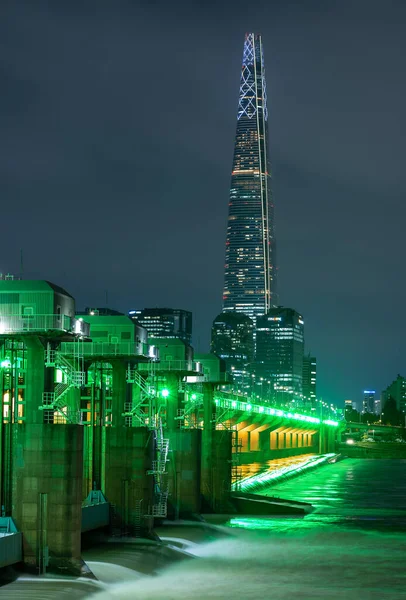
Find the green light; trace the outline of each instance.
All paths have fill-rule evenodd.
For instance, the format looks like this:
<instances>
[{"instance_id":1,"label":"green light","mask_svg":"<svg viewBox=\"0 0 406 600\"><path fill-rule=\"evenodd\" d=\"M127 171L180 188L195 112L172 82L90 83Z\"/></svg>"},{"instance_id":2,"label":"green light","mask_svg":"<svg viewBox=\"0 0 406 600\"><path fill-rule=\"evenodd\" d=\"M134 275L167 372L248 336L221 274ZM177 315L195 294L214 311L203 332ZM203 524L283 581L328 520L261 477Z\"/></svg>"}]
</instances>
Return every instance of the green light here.
<instances>
[{"instance_id":1,"label":"green light","mask_svg":"<svg viewBox=\"0 0 406 600\"><path fill-rule=\"evenodd\" d=\"M169 390L165 388L166 389L162 389L161 394L163 398L167 398L169 395Z\"/></svg>"},{"instance_id":2,"label":"green light","mask_svg":"<svg viewBox=\"0 0 406 600\"><path fill-rule=\"evenodd\" d=\"M262 472L255 475L251 475L241 480L240 482L232 484L232 491L242 491L244 492L254 490L256 491L262 487L271 485L284 480L288 477L302 473L307 470L322 464L328 463L335 455L333 452L328 454L312 456L309 458L298 464L289 465L275 470Z\"/></svg>"},{"instance_id":3,"label":"green light","mask_svg":"<svg viewBox=\"0 0 406 600\"><path fill-rule=\"evenodd\" d=\"M275 527L275 520L271 519L241 518L232 518L226 525L230 527L257 530L269 530Z\"/></svg>"},{"instance_id":4,"label":"green light","mask_svg":"<svg viewBox=\"0 0 406 600\"><path fill-rule=\"evenodd\" d=\"M334 426L338 426L340 424L336 421L330 420L325 420L322 422L326 425Z\"/></svg>"},{"instance_id":5,"label":"green light","mask_svg":"<svg viewBox=\"0 0 406 600\"><path fill-rule=\"evenodd\" d=\"M5 359L0 363L0 367L3 368L9 368L11 367L11 363L9 359Z\"/></svg>"},{"instance_id":6,"label":"green light","mask_svg":"<svg viewBox=\"0 0 406 600\"><path fill-rule=\"evenodd\" d=\"M196 394L192 394L191 398L192 400L196 400L197 397Z\"/></svg>"},{"instance_id":7,"label":"green light","mask_svg":"<svg viewBox=\"0 0 406 600\"><path fill-rule=\"evenodd\" d=\"M249 412L252 408L252 405L251 404L247 404L246 407L246 408Z\"/></svg>"}]
</instances>

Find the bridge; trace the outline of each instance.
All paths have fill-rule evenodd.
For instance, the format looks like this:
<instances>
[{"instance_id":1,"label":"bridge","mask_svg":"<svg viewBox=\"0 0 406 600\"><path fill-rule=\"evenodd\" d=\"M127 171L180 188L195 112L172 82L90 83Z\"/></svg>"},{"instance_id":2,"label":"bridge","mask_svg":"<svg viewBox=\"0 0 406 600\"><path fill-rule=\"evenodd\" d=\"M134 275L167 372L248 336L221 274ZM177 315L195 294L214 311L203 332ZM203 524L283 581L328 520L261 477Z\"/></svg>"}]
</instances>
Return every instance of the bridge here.
<instances>
[{"instance_id":1,"label":"bridge","mask_svg":"<svg viewBox=\"0 0 406 600\"><path fill-rule=\"evenodd\" d=\"M118 315L73 316L75 300L60 288L44 282L0 281L0 381L3 419L0 423L1 470L4 475L0 482L1 507L14 534L0 537L0 546L22 543L21 556L26 568L42 574L49 568L55 572L81 572L81 535L96 528L107 527L113 535L151 536L156 523L165 518L189 517L204 512L228 513L232 510L231 492L240 490L250 476L262 474L268 460L288 461L284 468L290 470L306 456L313 463L315 455L326 456L333 453L344 423L274 406L268 402L229 393L222 361L213 355L193 355L192 349L179 340L155 339L153 347L129 318ZM39 317L30 312L22 316L18 304L10 299L15 292L21 302L42 306ZM54 314L54 306L63 307L64 314Z\"/></svg>"},{"instance_id":2,"label":"bridge","mask_svg":"<svg viewBox=\"0 0 406 600\"><path fill-rule=\"evenodd\" d=\"M380 423L376 424L368 424L357 422L346 422L344 434L354 434L358 433L363 434L370 432L385 437L385 436L396 435L401 436L402 427L398 426L384 425Z\"/></svg>"}]
</instances>

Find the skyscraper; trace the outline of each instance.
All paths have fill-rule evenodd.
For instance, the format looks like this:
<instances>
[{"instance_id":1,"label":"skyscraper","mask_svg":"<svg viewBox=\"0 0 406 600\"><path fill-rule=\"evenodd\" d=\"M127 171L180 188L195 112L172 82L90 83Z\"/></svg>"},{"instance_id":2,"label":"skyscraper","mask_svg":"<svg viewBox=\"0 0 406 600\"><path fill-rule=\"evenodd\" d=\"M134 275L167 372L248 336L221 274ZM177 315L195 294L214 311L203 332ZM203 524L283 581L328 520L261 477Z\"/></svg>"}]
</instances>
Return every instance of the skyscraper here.
<instances>
[{"instance_id":1,"label":"skyscraper","mask_svg":"<svg viewBox=\"0 0 406 600\"><path fill-rule=\"evenodd\" d=\"M283 307L271 308L268 314L257 319L256 360L256 372L257 380L270 381L272 390L271 394L277 403L286 404L294 400L297 406L302 403L303 383L304 328L303 317L295 310Z\"/></svg>"},{"instance_id":2,"label":"skyscraper","mask_svg":"<svg viewBox=\"0 0 406 600\"><path fill-rule=\"evenodd\" d=\"M364 390L364 395L362 408L362 412L365 413L374 413L375 405L375 391L373 390Z\"/></svg>"},{"instance_id":3,"label":"skyscraper","mask_svg":"<svg viewBox=\"0 0 406 600\"><path fill-rule=\"evenodd\" d=\"M161 308L145 308L142 310L130 310L128 314L135 321L139 322L148 332L149 337L166 338L177 338L183 340L186 344L190 345L192 336L192 313L183 309Z\"/></svg>"},{"instance_id":4,"label":"skyscraper","mask_svg":"<svg viewBox=\"0 0 406 600\"><path fill-rule=\"evenodd\" d=\"M303 396L306 404L310 405L311 407L315 407L316 401L316 385L317 365L317 361L315 357L309 354L303 357Z\"/></svg>"},{"instance_id":5,"label":"skyscraper","mask_svg":"<svg viewBox=\"0 0 406 600\"><path fill-rule=\"evenodd\" d=\"M271 307L277 303L275 297L275 249L273 220L273 206L271 196L271 174L268 153L268 116L264 62L261 36L249 33L245 37L236 130L235 146L231 182L226 247L225 274L223 298L223 310L244 313L255 320L258 316L266 314Z\"/></svg>"},{"instance_id":6,"label":"skyscraper","mask_svg":"<svg viewBox=\"0 0 406 600\"><path fill-rule=\"evenodd\" d=\"M234 312L223 312L214 319L212 327L211 344L211 352L225 360L227 371L232 375L234 391L248 392L251 385L251 369L254 356L254 323L248 316Z\"/></svg>"}]
</instances>

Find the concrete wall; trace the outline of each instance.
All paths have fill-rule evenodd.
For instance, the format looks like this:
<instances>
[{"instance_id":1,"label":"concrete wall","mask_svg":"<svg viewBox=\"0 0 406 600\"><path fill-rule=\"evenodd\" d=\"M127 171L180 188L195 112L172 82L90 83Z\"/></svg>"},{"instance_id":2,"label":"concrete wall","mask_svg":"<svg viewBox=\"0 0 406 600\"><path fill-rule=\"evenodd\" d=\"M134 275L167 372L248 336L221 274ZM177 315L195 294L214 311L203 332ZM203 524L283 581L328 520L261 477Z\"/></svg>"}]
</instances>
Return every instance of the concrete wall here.
<instances>
[{"instance_id":1,"label":"concrete wall","mask_svg":"<svg viewBox=\"0 0 406 600\"><path fill-rule=\"evenodd\" d=\"M149 531L152 526L152 520L146 517L152 504L153 498L153 487L154 477L147 472L152 468L153 450L153 438L151 432L142 427L105 427L104 459L102 481L102 491L112 506L113 526L123 532L134 533L139 524L137 519L141 513L141 521L140 526L144 533Z\"/></svg>"},{"instance_id":2,"label":"concrete wall","mask_svg":"<svg viewBox=\"0 0 406 600\"><path fill-rule=\"evenodd\" d=\"M18 528L23 532L23 559L26 567L37 572L43 572L49 554L49 570L63 573L70 572L79 572L81 564L80 557L82 502L82 481L83 427L76 425L64 425L25 424L13 426L13 468L12 491L12 515Z\"/></svg>"},{"instance_id":3,"label":"concrete wall","mask_svg":"<svg viewBox=\"0 0 406 600\"><path fill-rule=\"evenodd\" d=\"M173 518L186 517L200 512L201 499L200 494L201 450L201 430L195 429L193 430L179 430L168 433L170 453L169 452L168 474L169 487L168 510L168 514L169 518Z\"/></svg>"},{"instance_id":4,"label":"concrete wall","mask_svg":"<svg viewBox=\"0 0 406 600\"><path fill-rule=\"evenodd\" d=\"M215 430L211 432L211 450L207 445L203 452L210 453L210 460L211 470L205 474L201 481L202 509L204 511L218 513L226 513L229 509L228 499L231 488L232 446L232 432L227 430ZM202 460L204 458L202 452Z\"/></svg>"}]
</instances>

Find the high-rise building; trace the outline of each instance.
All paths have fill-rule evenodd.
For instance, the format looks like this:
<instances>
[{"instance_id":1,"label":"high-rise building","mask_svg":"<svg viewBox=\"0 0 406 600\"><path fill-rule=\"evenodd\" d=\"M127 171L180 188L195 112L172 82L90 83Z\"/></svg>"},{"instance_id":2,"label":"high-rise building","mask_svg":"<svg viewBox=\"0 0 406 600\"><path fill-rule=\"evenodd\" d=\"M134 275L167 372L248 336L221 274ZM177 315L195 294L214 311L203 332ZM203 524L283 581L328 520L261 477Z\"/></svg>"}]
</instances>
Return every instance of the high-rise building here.
<instances>
[{"instance_id":1,"label":"high-rise building","mask_svg":"<svg viewBox=\"0 0 406 600\"><path fill-rule=\"evenodd\" d=\"M146 308L142 310L130 310L128 314L133 320L138 322L147 330L149 338L175 338L183 340L186 344L190 345L192 336L192 313L183 309L161 308Z\"/></svg>"},{"instance_id":2,"label":"high-rise building","mask_svg":"<svg viewBox=\"0 0 406 600\"><path fill-rule=\"evenodd\" d=\"M316 400L316 386L317 364L316 358L309 354L303 357L303 396L306 403L311 405L312 407L315 406Z\"/></svg>"},{"instance_id":3,"label":"high-rise building","mask_svg":"<svg viewBox=\"0 0 406 600\"><path fill-rule=\"evenodd\" d=\"M349 411L353 410L357 410L357 407L356 402L350 399L346 399L344 402L344 407L346 411L349 410Z\"/></svg>"},{"instance_id":4,"label":"high-rise building","mask_svg":"<svg viewBox=\"0 0 406 600\"><path fill-rule=\"evenodd\" d=\"M357 421L359 417L357 415L354 411L357 411L357 407L356 402L350 399L346 399L344 402L344 416L347 421L352 421L356 420Z\"/></svg>"},{"instance_id":5,"label":"high-rise building","mask_svg":"<svg viewBox=\"0 0 406 600\"><path fill-rule=\"evenodd\" d=\"M245 37L242 66L234 155L231 180L226 247L223 311L234 311L243 313L254 319L267 313L270 308L276 304L276 276L273 205L271 194L271 173L268 152L268 115L263 50L261 36L249 32Z\"/></svg>"},{"instance_id":6,"label":"high-rise building","mask_svg":"<svg viewBox=\"0 0 406 600\"><path fill-rule=\"evenodd\" d=\"M374 413L375 411L375 393L377 393L373 390L364 390L364 395L362 408L362 412L365 413Z\"/></svg>"},{"instance_id":7,"label":"high-rise building","mask_svg":"<svg viewBox=\"0 0 406 600\"><path fill-rule=\"evenodd\" d=\"M226 364L227 371L232 375L233 381L233 388L237 391L244 393L249 391L251 383L251 369L254 356L254 323L248 316L235 312L223 312L214 319L212 327L211 344L211 352L224 360Z\"/></svg>"},{"instance_id":8,"label":"high-rise building","mask_svg":"<svg viewBox=\"0 0 406 600\"><path fill-rule=\"evenodd\" d=\"M389 398L393 398L395 401L397 410L401 412L406 413L406 378L398 374L396 379L382 392L382 411L385 407L385 403Z\"/></svg>"},{"instance_id":9,"label":"high-rise building","mask_svg":"<svg viewBox=\"0 0 406 600\"><path fill-rule=\"evenodd\" d=\"M303 386L304 325L303 317L293 309L282 307L274 307L265 315L257 319L256 340L256 377L262 377L265 382L270 381L274 401L286 404L294 400L298 405L302 402Z\"/></svg>"}]
</instances>

